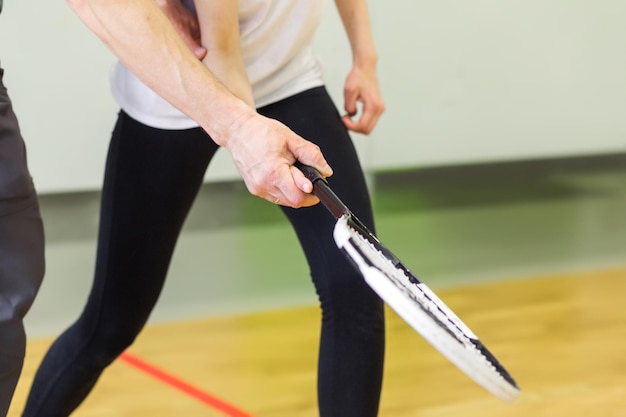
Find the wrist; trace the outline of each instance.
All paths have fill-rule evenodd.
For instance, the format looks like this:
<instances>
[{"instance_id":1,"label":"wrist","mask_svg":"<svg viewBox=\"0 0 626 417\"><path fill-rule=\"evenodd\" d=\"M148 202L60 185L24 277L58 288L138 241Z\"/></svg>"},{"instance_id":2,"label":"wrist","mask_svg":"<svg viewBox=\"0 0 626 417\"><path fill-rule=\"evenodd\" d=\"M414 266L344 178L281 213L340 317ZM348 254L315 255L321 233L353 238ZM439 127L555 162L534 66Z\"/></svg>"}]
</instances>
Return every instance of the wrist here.
<instances>
[{"instance_id":1,"label":"wrist","mask_svg":"<svg viewBox=\"0 0 626 417\"><path fill-rule=\"evenodd\" d=\"M217 117L213 117L213 121L210 126L205 127L205 129L216 143L230 151L237 146L237 142L244 136L240 132L244 131L247 124L256 117L258 116L255 110L243 101L230 93L227 93L231 96L228 100L229 104L221 106L222 111Z\"/></svg>"},{"instance_id":2,"label":"wrist","mask_svg":"<svg viewBox=\"0 0 626 417\"><path fill-rule=\"evenodd\" d=\"M368 49L355 50L353 54L353 65L360 68L376 68L378 61L378 56L377 51L373 48L366 48Z\"/></svg>"}]
</instances>

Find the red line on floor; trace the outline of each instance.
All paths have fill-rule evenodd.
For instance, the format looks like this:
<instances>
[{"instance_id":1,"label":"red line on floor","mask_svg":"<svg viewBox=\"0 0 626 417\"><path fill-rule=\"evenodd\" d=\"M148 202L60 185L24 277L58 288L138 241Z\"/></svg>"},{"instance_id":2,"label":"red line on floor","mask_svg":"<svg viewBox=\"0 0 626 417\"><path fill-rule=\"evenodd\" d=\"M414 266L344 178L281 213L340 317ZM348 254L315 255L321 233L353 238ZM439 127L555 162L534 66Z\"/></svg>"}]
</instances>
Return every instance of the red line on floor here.
<instances>
[{"instance_id":1,"label":"red line on floor","mask_svg":"<svg viewBox=\"0 0 626 417\"><path fill-rule=\"evenodd\" d=\"M180 391L213 408L225 413L230 417L253 417L252 415L239 409L232 405L208 393L204 392L188 383L148 363L141 359L126 352L121 355L119 359L143 372Z\"/></svg>"}]
</instances>

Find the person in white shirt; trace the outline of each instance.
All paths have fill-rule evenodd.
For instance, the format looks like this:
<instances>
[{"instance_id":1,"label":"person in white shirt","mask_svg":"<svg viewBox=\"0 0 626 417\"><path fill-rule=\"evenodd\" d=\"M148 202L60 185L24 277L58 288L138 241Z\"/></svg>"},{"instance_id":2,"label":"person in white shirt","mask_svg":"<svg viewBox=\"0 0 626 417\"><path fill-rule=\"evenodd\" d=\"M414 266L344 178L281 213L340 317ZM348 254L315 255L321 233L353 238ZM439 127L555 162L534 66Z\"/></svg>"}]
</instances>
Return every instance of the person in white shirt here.
<instances>
[{"instance_id":1,"label":"person in white shirt","mask_svg":"<svg viewBox=\"0 0 626 417\"><path fill-rule=\"evenodd\" d=\"M54 342L36 374L23 417L67 416L82 402L106 367L131 344L145 324L159 296L180 230L201 184L208 165L220 146L199 124L159 96L128 67L118 62L111 73L112 91L121 108L110 145L103 190L97 263L94 284L86 306L79 319ZM233 3L220 0L198 0L186 4L193 13L195 5L206 54L202 62L238 97L263 116L280 122L318 146L333 169L329 183L369 229L374 230L373 214L364 176L348 130L370 133L384 109L376 75L377 55L371 35L366 0L335 0L353 49L353 66L345 85L345 116L340 115L325 88L321 65L310 46L326 5L324 0L242 0ZM334 219L320 204L304 208L289 207L283 194L271 195L292 224L306 255L323 313L318 372L319 413L321 417L375 417L378 412L384 360L384 311L382 302L335 245L332 236ZM357 102L362 102L363 114L356 114Z\"/></svg>"},{"instance_id":2,"label":"person in white shirt","mask_svg":"<svg viewBox=\"0 0 626 417\"><path fill-rule=\"evenodd\" d=\"M157 3L166 3L170 0L65 0L85 25L129 68L145 83L170 103L199 124L216 143L229 151L248 189L252 194L273 202L278 194L283 197L282 203L294 207L310 206L320 201L309 192L313 189L310 182L298 169L291 169L296 160L315 167L326 177L332 175L332 170L317 147L280 123L262 116L232 94L197 58L186 45L193 41L189 36L180 37Z\"/></svg>"},{"instance_id":3,"label":"person in white shirt","mask_svg":"<svg viewBox=\"0 0 626 417\"><path fill-rule=\"evenodd\" d=\"M182 40L153 0L67 0L80 18L109 48L147 83L210 132L214 140L226 148L237 160L242 177L251 193L273 201L275 194L282 194L284 204L294 207L310 206L319 202L310 192L311 184L300 171L290 168L296 160L306 161L328 175L333 174L318 147L300 137L285 126L258 114L224 87L196 57L206 53L205 48L195 45L195 56L184 44L193 41L186 32ZM23 320L33 302L41 284L45 270L44 235L36 192L27 164L25 146L11 102L2 80L5 71L0 67L0 347L0 417L7 413L24 361L26 338ZM4 3L0 0L0 12Z\"/></svg>"}]
</instances>

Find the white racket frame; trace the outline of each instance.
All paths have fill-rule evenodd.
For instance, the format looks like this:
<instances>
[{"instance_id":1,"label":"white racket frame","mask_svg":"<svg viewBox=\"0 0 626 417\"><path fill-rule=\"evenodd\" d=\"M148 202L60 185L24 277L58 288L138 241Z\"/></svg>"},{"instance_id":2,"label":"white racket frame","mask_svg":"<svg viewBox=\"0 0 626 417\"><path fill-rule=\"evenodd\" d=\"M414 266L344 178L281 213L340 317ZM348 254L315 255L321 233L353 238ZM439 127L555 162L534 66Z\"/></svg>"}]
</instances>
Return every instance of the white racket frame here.
<instances>
[{"instance_id":1,"label":"white racket frame","mask_svg":"<svg viewBox=\"0 0 626 417\"><path fill-rule=\"evenodd\" d=\"M514 382L507 379L477 347L476 342L482 345L474 333L423 283L414 277L413 283L403 268L398 268L365 237L349 225L350 215L346 214L338 219L335 225L333 234L336 244L350 257L361 272L368 285L404 320L427 341L444 356L478 384L497 397L505 401L511 401L520 395L520 390ZM366 260L364 253L369 255Z\"/></svg>"}]
</instances>

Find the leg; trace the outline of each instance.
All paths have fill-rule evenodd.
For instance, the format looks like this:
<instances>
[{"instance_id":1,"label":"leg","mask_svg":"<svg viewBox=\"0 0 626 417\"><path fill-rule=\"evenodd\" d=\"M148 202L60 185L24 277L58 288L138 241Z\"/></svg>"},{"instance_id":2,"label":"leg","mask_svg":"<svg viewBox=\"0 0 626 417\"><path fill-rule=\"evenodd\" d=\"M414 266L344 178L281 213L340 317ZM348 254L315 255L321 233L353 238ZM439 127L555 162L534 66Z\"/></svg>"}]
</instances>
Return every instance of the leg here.
<instances>
[{"instance_id":1,"label":"leg","mask_svg":"<svg viewBox=\"0 0 626 417\"><path fill-rule=\"evenodd\" d=\"M27 166L25 148L11 104L2 82L2 71L0 67L0 416L6 415L16 385L21 372L25 353L26 341L23 320L33 301L40 286L44 273L44 237L37 199Z\"/></svg>"},{"instance_id":2,"label":"leg","mask_svg":"<svg viewBox=\"0 0 626 417\"><path fill-rule=\"evenodd\" d=\"M139 123L122 113L115 129L109 151L102 200L98 248L94 283L85 308L79 319L54 342L38 369L23 416L68 416L84 399L92 389L103 370L132 343L145 324L160 294L179 233L203 179L206 168L217 147L201 129L178 131L166 131L150 128Z\"/></svg>"},{"instance_id":3,"label":"leg","mask_svg":"<svg viewBox=\"0 0 626 417\"><path fill-rule=\"evenodd\" d=\"M293 225L306 255L322 308L322 324L318 376L318 390L320 417L373 417L377 415L382 381L384 353L384 314L383 303L336 247L332 235L335 220L322 205L309 208L298 209L282 208ZM342 199L368 227L374 230L373 217L369 196L363 174L352 142L329 96L323 88L316 88L263 108L258 111L267 116L280 120L297 133L319 145L334 171L334 175L328 179L332 187Z\"/></svg>"},{"instance_id":4,"label":"leg","mask_svg":"<svg viewBox=\"0 0 626 417\"><path fill-rule=\"evenodd\" d=\"M26 340L23 319L33 302L41 283L44 273L44 242L43 229L37 203L35 200L31 205L16 212L5 214L0 213L0 377L0 415L6 415L12 395L21 372L25 354Z\"/></svg>"}]
</instances>

